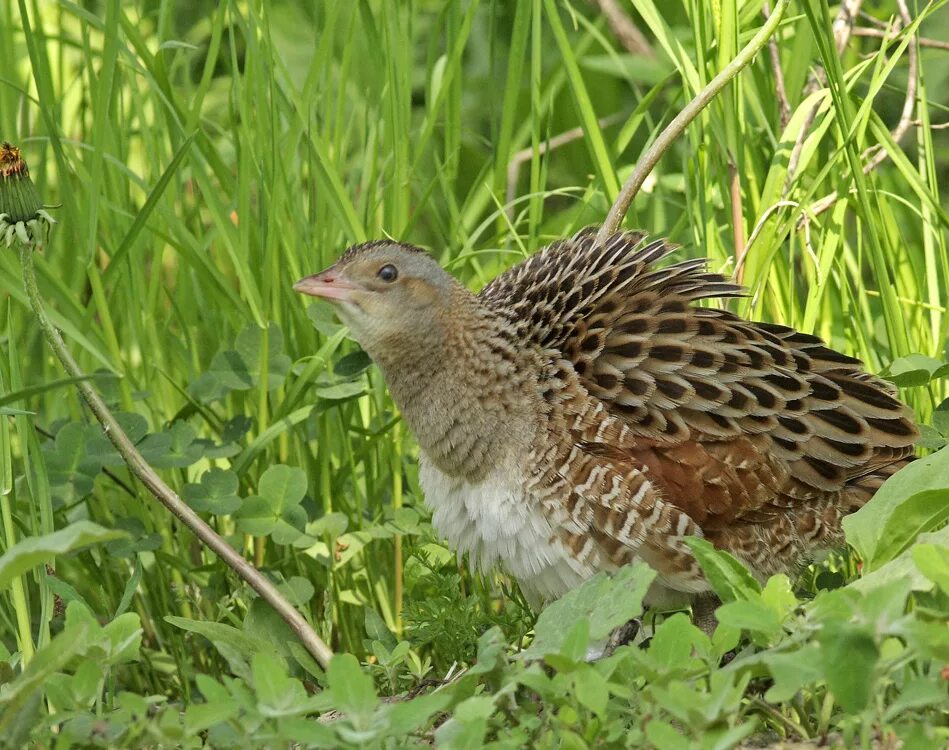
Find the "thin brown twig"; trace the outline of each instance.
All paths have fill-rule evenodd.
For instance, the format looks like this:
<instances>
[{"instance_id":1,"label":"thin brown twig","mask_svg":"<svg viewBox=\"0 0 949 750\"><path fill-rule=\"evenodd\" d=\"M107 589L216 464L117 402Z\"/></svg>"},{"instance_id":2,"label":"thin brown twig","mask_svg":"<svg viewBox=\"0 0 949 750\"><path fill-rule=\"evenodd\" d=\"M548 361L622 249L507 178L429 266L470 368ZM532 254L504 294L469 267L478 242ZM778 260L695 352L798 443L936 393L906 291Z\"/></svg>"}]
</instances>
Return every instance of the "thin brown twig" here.
<instances>
[{"instance_id":1,"label":"thin brown twig","mask_svg":"<svg viewBox=\"0 0 949 750\"><path fill-rule=\"evenodd\" d=\"M632 54L648 57L654 57L655 53L647 38L627 14L623 11L615 0L591 0L602 12L614 34L628 51Z\"/></svg>"},{"instance_id":2,"label":"thin brown twig","mask_svg":"<svg viewBox=\"0 0 949 750\"><path fill-rule=\"evenodd\" d=\"M738 268L737 281L741 285L743 277L743 263L747 248L745 240L741 195L741 185L739 172L735 160L729 159L729 191L734 238L736 263Z\"/></svg>"},{"instance_id":3,"label":"thin brown twig","mask_svg":"<svg viewBox=\"0 0 949 750\"><path fill-rule=\"evenodd\" d=\"M942 130L949 129L949 122L943 122L945 123L930 124L929 127L932 130ZM922 126L923 124L922 120L916 119L911 121L911 125L918 127Z\"/></svg>"},{"instance_id":4,"label":"thin brown twig","mask_svg":"<svg viewBox=\"0 0 949 750\"><path fill-rule=\"evenodd\" d=\"M514 221L514 202L517 191L517 184L521 167L525 162L529 162L535 156L533 147L527 147L514 153L507 166L506 204L509 220ZM583 137L584 133L583 128L578 126L550 138L539 144L537 151L538 157ZM597 123L600 128L606 128L621 121L626 116L622 113L615 113L598 120Z\"/></svg>"},{"instance_id":5,"label":"thin brown twig","mask_svg":"<svg viewBox=\"0 0 949 750\"><path fill-rule=\"evenodd\" d=\"M863 0L845 0L841 4L832 26L836 47L838 54L842 53L846 47L863 3Z\"/></svg>"},{"instance_id":6,"label":"thin brown twig","mask_svg":"<svg viewBox=\"0 0 949 750\"><path fill-rule=\"evenodd\" d=\"M916 42L917 46L949 51L949 42L923 37L917 37ZM884 30L861 27L855 27L852 31L853 36L877 38L887 38L887 32Z\"/></svg>"},{"instance_id":7,"label":"thin brown twig","mask_svg":"<svg viewBox=\"0 0 949 750\"><path fill-rule=\"evenodd\" d=\"M781 66L777 35L769 38L768 45L770 62L774 79L775 92L779 105L779 120L782 133L791 118L791 109L787 94L782 67ZM771 14L770 2L765 0L762 11L766 20Z\"/></svg>"},{"instance_id":8,"label":"thin brown twig","mask_svg":"<svg viewBox=\"0 0 949 750\"><path fill-rule=\"evenodd\" d=\"M899 120L891 132L891 139L898 144L914 122L912 117L915 107L917 87L918 53L915 39L910 41L907 48L908 68L907 90ZM864 152L863 157L868 160L863 167L863 173L867 174L880 165L889 155L886 149L879 145ZM815 216L825 211L839 199L839 192L835 190L812 204L811 213ZM896 0L899 11L903 29L908 28L913 22L905 0ZM901 29L897 25L896 32Z\"/></svg>"},{"instance_id":9,"label":"thin brown twig","mask_svg":"<svg viewBox=\"0 0 949 750\"><path fill-rule=\"evenodd\" d=\"M859 17L867 21L881 29L885 30L890 27L888 22L877 18L871 14L861 9L858 14Z\"/></svg>"}]
</instances>

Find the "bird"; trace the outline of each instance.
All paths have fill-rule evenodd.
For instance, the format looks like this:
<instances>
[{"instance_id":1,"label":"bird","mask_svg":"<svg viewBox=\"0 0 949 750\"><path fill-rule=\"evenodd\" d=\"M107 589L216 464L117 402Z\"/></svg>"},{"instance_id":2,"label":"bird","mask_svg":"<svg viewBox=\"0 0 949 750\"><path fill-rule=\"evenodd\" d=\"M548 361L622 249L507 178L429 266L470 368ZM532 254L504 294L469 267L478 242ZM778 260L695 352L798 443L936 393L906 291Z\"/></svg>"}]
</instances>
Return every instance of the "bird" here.
<instances>
[{"instance_id":1,"label":"bird","mask_svg":"<svg viewBox=\"0 0 949 750\"><path fill-rule=\"evenodd\" d=\"M599 243L595 226L546 246L472 293L422 248L386 239L350 246L330 268L296 282L295 291L330 301L355 339L380 368L392 396L419 444L419 481L436 531L474 570L500 570L516 580L528 603L537 610L598 573L643 560L656 572L644 603L661 608L691 608L697 625L712 630L717 599L686 539L697 536L736 557L761 581L777 573L793 575L843 542L842 518L862 507L889 476L913 459L918 430L892 384L865 371L861 361L830 348L820 337L780 324L747 320L724 308L697 304L746 295L745 290L695 259L662 264L676 246L640 231L618 231Z\"/></svg>"}]
</instances>

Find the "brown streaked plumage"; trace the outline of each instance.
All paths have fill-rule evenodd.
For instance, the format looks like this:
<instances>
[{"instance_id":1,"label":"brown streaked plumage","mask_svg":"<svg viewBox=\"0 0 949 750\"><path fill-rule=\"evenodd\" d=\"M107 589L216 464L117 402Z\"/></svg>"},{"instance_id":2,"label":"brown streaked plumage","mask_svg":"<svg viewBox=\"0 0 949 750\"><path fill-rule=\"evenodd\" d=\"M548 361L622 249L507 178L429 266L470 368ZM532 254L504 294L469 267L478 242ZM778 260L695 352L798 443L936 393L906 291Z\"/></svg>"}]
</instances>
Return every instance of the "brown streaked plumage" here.
<instances>
[{"instance_id":1,"label":"brown streaked plumage","mask_svg":"<svg viewBox=\"0 0 949 750\"><path fill-rule=\"evenodd\" d=\"M741 296L741 288L708 271L701 259L656 266L673 248L634 232L619 233L598 247L591 229L556 243L495 279L473 296L419 249L386 241L351 247L331 269L298 282L296 290L331 299L355 336L380 367L421 448L421 477L436 528L474 565L503 567L536 604L554 598L595 572L642 558L658 571L653 601L687 598L710 590L683 538L700 535L744 561L760 577L794 570L817 552L841 543L841 518L864 504L887 477L911 459L917 431L891 385L865 372L859 361L828 348L819 338L779 325L747 321L724 310L696 306L699 299Z\"/></svg>"}]
</instances>

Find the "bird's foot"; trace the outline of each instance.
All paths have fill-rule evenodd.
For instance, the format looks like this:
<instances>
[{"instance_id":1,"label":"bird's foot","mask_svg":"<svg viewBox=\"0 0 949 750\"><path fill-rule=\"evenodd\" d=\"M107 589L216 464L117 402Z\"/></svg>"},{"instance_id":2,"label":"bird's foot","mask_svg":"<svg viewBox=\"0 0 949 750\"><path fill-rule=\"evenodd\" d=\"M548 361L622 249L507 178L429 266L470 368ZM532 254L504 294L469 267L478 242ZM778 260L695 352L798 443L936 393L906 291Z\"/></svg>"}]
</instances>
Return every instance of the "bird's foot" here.
<instances>
[{"instance_id":1,"label":"bird's foot","mask_svg":"<svg viewBox=\"0 0 949 750\"><path fill-rule=\"evenodd\" d=\"M633 643L642 630L642 620L634 618L613 630L607 640L593 645L588 650L584 661L591 662L606 658L612 655L619 647Z\"/></svg>"},{"instance_id":2,"label":"bird's foot","mask_svg":"<svg viewBox=\"0 0 949 750\"><path fill-rule=\"evenodd\" d=\"M716 628L718 623L715 613L716 609L721 605L721 601L715 594L707 593L695 597L692 602L692 609L693 623L711 638Z\"/></svg>"}]
</instances>

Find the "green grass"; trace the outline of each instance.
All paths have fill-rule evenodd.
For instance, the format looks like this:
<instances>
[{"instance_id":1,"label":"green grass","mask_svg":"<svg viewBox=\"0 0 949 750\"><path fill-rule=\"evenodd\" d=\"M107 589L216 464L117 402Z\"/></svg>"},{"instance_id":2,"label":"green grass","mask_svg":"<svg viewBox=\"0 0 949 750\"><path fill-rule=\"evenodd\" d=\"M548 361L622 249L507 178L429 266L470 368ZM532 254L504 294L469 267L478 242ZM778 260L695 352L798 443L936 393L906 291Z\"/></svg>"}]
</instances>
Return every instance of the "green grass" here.
<instances>
[{"instance_id":1,"label":"green grass","mask_svg":"<svg viewBox=\"0 0 949 750\"><path fill-rule=\"evenodd\" d=\"M541 2L188 3L154 2L78 4L0 1L0 136L21 145L35 181L60 222L38 266L42 293L77 357L113 406L144 418L152 456L173 488L202 498L201 479L211 467L231 472L240 499L259 494L265 470L280 463L305 471L305 498L266 497L297 533L262 532L247 513L205 513L215 527L282 584L333 649L373 662L378 684L400 690L444 672L456 661L470 664L481 631L495 623L514 644L533 626L516 591L460 570L432 533L418 488L414 440L398 420L381 378L321 307L309 308L290 288L295 279L329 265L349 243L386 235L423 245L474 289L543 244L601 219L638 156L678 110L720 70L761 24L761 3L631 0L630 7L656 52L653 59L631 58L587 3ZM836 7L799 0L781 23L778 44L793 117L782 130L768 54L762 53L666 154L632 207L626 224L666 236L727 274L736 268L736 237L750 238L742 278L752 293L735 311L815 332L877 371L914 371L903 394L921 422L946 431L947 378L924 378L913 354L949 361L949 203L943 189L949 167L947 130L934 128L949 119L949 57L942 49L920 49L914 123L899 145L890 138L907 89L909 35L854 39L838 57L829 25ZM0 453L10 457L10 493L4 497L2 549L84 519L131 532L131 539L48 560L56 574L35 567L0 594L0 641L11 654L4 681L63 629L61 604L78 599L103 623L116 616L125 593L144 630L140 660L114 667L89 703L100 716L121 705L120 692L164 696L173 706L209 696L195 675L252 677L235 654L211 649L193 622L227 624L285 649L291 636L109 457L30 316L14 251L0 251L0 405L25 411L4 420ZM817 705L763 709L750 698L735 701L778 732L799 719L808 735L846 726L828 693L815 690L799 698ZM920 35L945 41L949 10L942 1L910 7ZM372 639L392 647L404 637L412 653L385 670ZM508 206L508 165L522 148L536 154L521 170ZM866 176L859 170L864 150L880 144L890 157ZM808 98L801 93L817 64L825 70L827 86ZM896 14L896 3L877 0L864 9L884 22ZM546 139L580 126L582 137L548 151ZM808 208L832 190L845 197L817 216ZM797 170L788 174L794 143L805 136ZM804 582L806 597L820 589L816 570ZM839 559L842 579L854 577L852 561ZM815 102L821 107L807 134L802 129Z\"/></svg>"}]
</instances>

